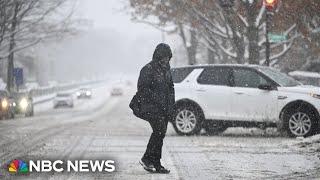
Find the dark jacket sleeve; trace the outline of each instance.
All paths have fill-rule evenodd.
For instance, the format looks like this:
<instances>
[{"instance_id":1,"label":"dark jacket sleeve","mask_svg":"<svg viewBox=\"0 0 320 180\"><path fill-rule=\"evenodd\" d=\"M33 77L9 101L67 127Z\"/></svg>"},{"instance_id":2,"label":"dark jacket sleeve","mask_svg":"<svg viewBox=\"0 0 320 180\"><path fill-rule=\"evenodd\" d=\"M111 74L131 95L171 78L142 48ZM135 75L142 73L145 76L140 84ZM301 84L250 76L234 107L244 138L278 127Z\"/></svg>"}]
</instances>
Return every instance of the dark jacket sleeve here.
<instances>
[{"instance_id":1,"label":"dark jacket sleeve","mask_svg":"<svg viewBox=\"0 0 320 180\"><path fill-rule=\"evenodd\" d=\"M172 78L172 76L170 76L170 87L169 92L170 104L172 107L175 103L175 93L174 84Z\"/></svg>"},{"instance_id":2,"label":"dark jacket sleeve","mask_svg":"<svg viewBox=\"0 0 320 180\"><path fill-rule=\"evenodd\" d=\"M140 75L138 81L138 91L142 94L143 98L147 98L150 101L155 102L153 103L161 102L161 99L152 91L151 86L153 82L152 82L154 78L154 75L152 71L152 67L150 65L146 65L145 68L144 66L140 72Z\"/></svg>"}]
</instances>

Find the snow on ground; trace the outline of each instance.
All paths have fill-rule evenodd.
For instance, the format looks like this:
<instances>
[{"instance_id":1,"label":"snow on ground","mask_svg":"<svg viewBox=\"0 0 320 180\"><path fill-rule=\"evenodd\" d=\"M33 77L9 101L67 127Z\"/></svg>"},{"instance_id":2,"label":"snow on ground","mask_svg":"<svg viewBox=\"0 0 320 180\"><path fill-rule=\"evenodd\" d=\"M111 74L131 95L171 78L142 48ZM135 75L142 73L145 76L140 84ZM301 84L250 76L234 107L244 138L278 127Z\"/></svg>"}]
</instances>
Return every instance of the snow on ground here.
<instances>
[{"instance_id":1,"label":"snow on ground","mask_svg":"<svg viewBox=\"0 0 320 180\"><path fill-rule=\"evenodd\" d=\"M308 152L314 153L318 153L319 155L318 157L320 158L320 134L306 138L301 138L299 141L301 142L297 142L291 145L294 145L292 146L301 149L299 150L304 150Z\"/></svg>"},{"instance_id":2,"label":"snow on ground","mask_svg":"<svg viewBox=\"0 0 320 180\"><path fill-rule=\"evenodd\" d=\"M228 128L223 134L223 135L230 136L257 136L274 137L278 137L279 135L276 128L268 128L264 130L257 128L249 128L236 127L232 128Z\"/></svg>"},{"instance_id":3,"label":"snow on ground","mask_svg":"<svg viewBox=\"0 0 320 180\"><path fill-rule=\"evenodd\" d=\"M0 132L2 133L0 137L0 145L13 140L14 139L18 139L32 134L35 129L39 130L53 126L59 123L69 123L69 121L73 120L75 116L82 116L94 114L97 108L101 107L108 100L110 92L110 85L107 83L103 84L98 84L91 87L93 92L93 97L90 99L79 100L75 100L75 104L74 108L64 108L54 109L52 100L47 102L35 105L35 117L26 117L19 115L14 119L0 121Z\"/></svg>"}]
</instances>

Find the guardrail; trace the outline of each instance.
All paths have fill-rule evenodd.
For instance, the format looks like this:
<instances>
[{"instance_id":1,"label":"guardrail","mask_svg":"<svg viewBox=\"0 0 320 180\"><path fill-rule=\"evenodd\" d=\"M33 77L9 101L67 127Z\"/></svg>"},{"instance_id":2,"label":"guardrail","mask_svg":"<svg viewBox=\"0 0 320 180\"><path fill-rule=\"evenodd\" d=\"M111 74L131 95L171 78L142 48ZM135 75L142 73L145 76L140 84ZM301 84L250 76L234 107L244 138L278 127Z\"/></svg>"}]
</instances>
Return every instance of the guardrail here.
<instances>
[{"instance_id":1,"label":"guardrail","mask_svg":"<svg viewBox=\"0 0 320 180\"><path fill-rule=\"evenodd\" d=\"M58 92L76 89L82 86L90 85L100 83L104 81L102 80L99 80L95 81L88 81L75 83L69 84L64 84L58 85L54 87L41 87L37 89L33 89L29 91L30 96L33 97L34 101L34 104L37 104L49 101L53 99L54 97L54 95L53 94ZM42 97L44 98L41 98Z\"/></svg>"},{"instance_id":2,"label":"guardrail","mask_svg":"<svg viewBox=\"0 0 320 180\"><path fill-rule=\"evenodd\" d=\"M99 83L104 81L90 81L88 82L84 82L68 84L59 85L54 87L41 87L37 89L33 89L29 92L32 97L35 97L47 95L58 92L74 89L79 87L88 85L93 84Z\"/></svg>"}]
</instances>

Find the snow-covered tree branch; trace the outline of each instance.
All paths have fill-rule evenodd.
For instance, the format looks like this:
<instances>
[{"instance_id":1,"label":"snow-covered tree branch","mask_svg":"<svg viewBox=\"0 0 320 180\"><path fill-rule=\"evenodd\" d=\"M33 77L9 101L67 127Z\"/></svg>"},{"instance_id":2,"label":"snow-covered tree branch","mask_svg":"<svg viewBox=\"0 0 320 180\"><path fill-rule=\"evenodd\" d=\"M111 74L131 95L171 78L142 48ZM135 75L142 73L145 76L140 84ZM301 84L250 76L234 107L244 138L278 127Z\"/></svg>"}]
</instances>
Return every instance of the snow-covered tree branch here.
<instances>
[{"instance_id":1,"label":"snow-covered tree branch","mask_svg":"<svg viewBox=\"0 0 320 180\"><path fill-rule=\"evenodd\" d=\"M174 24L179 28L184 27L197 34L196 38L210 50L215 53L218 57L226 57L224 62L230 62L228 58L233 59L233 62L239 63L260 64L264 64L266 39L266 10L262 0L247 0L235 1L234 7L221 7L219 1L213 0L206 1L200 0L191 1L181 0L160 0L156 1L134 0L130 0L134 18L138 18L145 19L151 17L159 19L158 25L165 26L168 24ZM273 15L271 32L274 34L285 36L287 40L271 43L271 57L272 65L278 64L281 60L291 49L296 39L302 36L307 37L306 39L313 42L310 46L316 50L319 45L316 40L320 31L319 24L319 3L314 0L306 1L296 0L297 6L293 6L294 4L285 1L279 5ZM309 10L303 10L295 9L296 7L305 7ZM182 36L182 40L185 42L182 31L176 31ZM293 12L295 11L300 12L300 14ZM296 16L292 19L290 16ZM301 3L306 3L302 6ZM219 55L216 53L223 53Z\"/></svg>"}]
</instances>

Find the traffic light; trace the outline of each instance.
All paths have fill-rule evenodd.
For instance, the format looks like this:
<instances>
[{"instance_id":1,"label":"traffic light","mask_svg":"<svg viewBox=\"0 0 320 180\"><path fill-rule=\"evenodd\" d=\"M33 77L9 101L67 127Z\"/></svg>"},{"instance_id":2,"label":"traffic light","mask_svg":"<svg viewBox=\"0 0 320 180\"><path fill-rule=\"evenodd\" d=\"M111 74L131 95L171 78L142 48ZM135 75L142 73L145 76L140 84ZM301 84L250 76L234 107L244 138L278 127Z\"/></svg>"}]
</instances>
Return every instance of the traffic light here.
<instances>
[{"instance_id":1,"label":"traffic light","mask_svg":"<svg viewBox=\"0 0 320 180\"><path fill-rule=\"evenodd\" d=\"M277 1L279 0L264 0L264 4L267 10L271 11L274 10L278 2Z\"/></svg>"}]
</instances>

